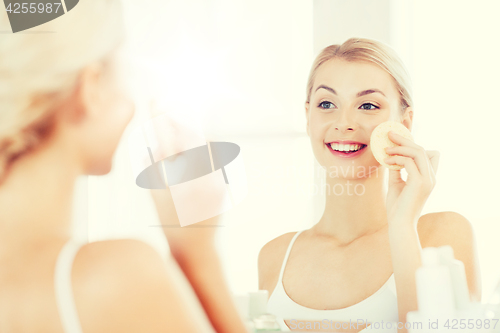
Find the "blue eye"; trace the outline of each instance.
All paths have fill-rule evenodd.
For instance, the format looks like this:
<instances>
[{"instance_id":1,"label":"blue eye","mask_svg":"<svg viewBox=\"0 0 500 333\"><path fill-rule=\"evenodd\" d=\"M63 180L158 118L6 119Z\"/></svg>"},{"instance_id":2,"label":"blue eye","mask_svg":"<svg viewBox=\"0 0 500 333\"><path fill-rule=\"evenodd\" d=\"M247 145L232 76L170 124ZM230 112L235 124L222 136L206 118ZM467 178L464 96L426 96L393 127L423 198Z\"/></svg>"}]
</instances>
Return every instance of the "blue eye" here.
<instances>
[{"instance_id":1,"label":"blue eye","mask_svg":"<svg viewBox=\"0 0 500 333\"><path fill-rule=\"evenodd\" d=\"M330 109L335 107L336 106L332 103L327 101L324 101L322 102L317 106L324 109Z\"/></svg>"},{"instance_id":2,"label":"blue eye","mask_svg":"<svg viewBox=\"0 0 500 333\"><path fill-rule=\"evenodd\" d=\"M365 103L360 106L361 109L366 110L373 110L378 109L380 108L371 103Z\"/></svg>"}]
</instances>

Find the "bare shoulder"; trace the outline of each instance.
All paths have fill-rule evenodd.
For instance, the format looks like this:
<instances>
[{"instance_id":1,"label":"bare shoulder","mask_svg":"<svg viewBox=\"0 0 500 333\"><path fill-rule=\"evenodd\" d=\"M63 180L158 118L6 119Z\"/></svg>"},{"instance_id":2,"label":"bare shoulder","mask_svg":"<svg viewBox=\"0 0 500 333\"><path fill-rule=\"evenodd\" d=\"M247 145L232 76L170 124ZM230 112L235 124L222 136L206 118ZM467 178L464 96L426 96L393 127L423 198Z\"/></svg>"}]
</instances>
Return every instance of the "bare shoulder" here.
<instances>
[{"instance_id":1,"label":"bare shoulder","mask_svg":"<svg viewBox=\"0 0 500 333\"><path fill-rule=\"evenodd\" d=\"M421 240L422 247L432 246L435 247L443 245L448 245L471 242L473 235L473 229L471 223L462 215L456 212L450 211L445 211L443 212L436 212L423 215L419 219L417 227L418 233Z\"/></svg>"},{"instance_id":2,"label":"bare shoulder","mask_svg":"<svg viewBox=\"0 0 500 333\"><path fill-rule=\"evenodd\" d=\"M134 239L117 239L90 243L83 246L76 255L72 271L73 291L78 314L84 332L137 332L141 331L154 332L163 332L169 327L177 327L179 331L194 332L195 328L188 318L190 308L182 306L188 293L183 293L179 288L184 286L176 281L176 276L167 262L156 249L148 243Z\"/></svg>"},{"instance_id":3,"label":"bare shoulder","mask_svg":"<svg viewBox=\"0 0 500 333\"><path fill-rule=\"evenodd\" d=\"M422 248L427 247L437 247L447 245L451 246L453 250L455 258L463 262L465 268L471 300L481 302L481 292L482 294L481 277L477 248L472 225L468 219L458 213L449 211L426 214L421 217L418 222L417 228Z\"/></svg>"},{"instance_id":4,"label":"bare shoulder","mask_svg":"<svg viewBox=\"0 0 500 333\"><path fill-rule=\"evenodd\" d=\"M258 260L259 289L267 289L270 295L273 291L278 279L280 270L289 244L296 232L288 232L271 240L262 247L259 253Z\"/></svg>"},{"instance_id":5,"label":"bare shoulder","mask_svg":"<svg viewBox=\"0 0 500 333\"><path fill-rule=\"evenodd\" d=\"M120 267L124 269L136 267L135 265L139 265L144 269L148 268L158 270L157 264L161 261L165 262L159 252L151 245L143 241L135 239L118 239L111 240L92 242L81 247L77 254L73 271L75 276L90 274L95 274L96 270L101 274L113 274L117 273L116 269ZM132 271L127 273L133 273Z\"/></svg>"}]
</instances>

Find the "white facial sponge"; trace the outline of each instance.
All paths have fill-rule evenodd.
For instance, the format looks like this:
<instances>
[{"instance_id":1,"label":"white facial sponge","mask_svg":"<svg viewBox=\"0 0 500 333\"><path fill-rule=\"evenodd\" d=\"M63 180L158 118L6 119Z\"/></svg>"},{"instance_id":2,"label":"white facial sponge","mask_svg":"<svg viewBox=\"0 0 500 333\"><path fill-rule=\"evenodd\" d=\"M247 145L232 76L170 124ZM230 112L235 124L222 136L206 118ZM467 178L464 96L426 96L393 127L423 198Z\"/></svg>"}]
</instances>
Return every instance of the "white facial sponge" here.
<instances>
[{"instance_id":1,"label":"white facial sponge","mask_svg":"<svg viewBox=\"0 0 500 333\"><path fill-rule=\"evenodd\" d=\"M376 160L381 164L392 170L399 170L404 167L396 164L391 165L384 162L384 160L390 156L385 151L385 147L394 147L398 145L390 140L388 136L388 132L392 131L404 137L413 141L413 138L410 131L402 124L398 122L394 121L387 121L378 125L372 132L370 140L370 144L371 150Z\"/></svg>"}]
</instances>

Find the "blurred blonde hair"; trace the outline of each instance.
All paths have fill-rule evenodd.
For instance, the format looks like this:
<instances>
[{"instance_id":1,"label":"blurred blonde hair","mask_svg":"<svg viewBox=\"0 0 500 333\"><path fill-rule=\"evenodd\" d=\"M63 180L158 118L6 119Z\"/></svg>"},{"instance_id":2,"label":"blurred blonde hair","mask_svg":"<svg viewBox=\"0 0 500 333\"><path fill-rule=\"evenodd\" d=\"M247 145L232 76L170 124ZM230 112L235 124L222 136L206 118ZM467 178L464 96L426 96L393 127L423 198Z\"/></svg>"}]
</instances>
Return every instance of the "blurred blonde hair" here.
<instances>
[{"instance_id":1,"label":"blurred blonde hair","mask_svg":"<svg viewBox=\"0 0 500 333\"><path fill-rule=\"evenodd\" d=\"M329 60L336 58L354 62L359 61L369 62L377 65L393 77L396 87L400 94L400 100L401 110L404 111L408 107L413 105L411 81L410 77L403 63L394 50L385 44L375 40L364 38L350 38L340 45L336 44L324 48L316 58L313 64L308 80L306 95L307 93L306 101L309 102L315 78L318 70L322 64Z\"/></svg>"},{"instance_id":2,"label":"blurred blonde hair","mask_svg":"<svg viewBox=\"0 0 500 333\"><path fill-rule=\"evenodd\" d=\"M40 26L21 32L1 35L0 40L0 182L2 181L11 163L20 156L33 149L52 133L57 108L76 88L81 71L88 65L95 62L107 63L111 58L111 54L121 43L125 36L125 31L123 26L122 5L120 0L86 0L80 2L72 10L57 18ZM0 9L0 30L11 31L6 11Z\"/></svg>"}]
</instances>

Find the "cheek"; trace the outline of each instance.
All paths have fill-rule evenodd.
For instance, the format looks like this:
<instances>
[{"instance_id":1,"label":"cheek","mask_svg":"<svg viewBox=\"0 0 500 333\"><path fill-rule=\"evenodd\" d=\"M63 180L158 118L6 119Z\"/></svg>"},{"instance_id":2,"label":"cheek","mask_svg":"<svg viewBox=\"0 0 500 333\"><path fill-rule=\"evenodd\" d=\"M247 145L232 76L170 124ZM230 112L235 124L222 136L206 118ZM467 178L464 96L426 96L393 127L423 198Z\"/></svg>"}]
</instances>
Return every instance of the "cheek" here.
<instances>
[{"instance_id":1,"label":"cheek","mask_svg":"<svg viewBox=\"0 0 500 333\"><path fill-rule=\"evenodd\" d=\"M387 120L401 122L402 120L403 113L401 109L401 104L400 106L399 102L392 102L390 106L390 113Z\"/></svg>"},{"instance_id":2,"label":"cheek","mask_svg":"<svg viewBox=\"0 0 500 333\"><path fill-rule=\"evenodd\" d=\"M123 130L132 118L135 112L135 104L131 98L122 90L114 90L112 93L108 102L109 112L109 118L110 126L119 130Z\"/></svg>"},{"instance_id":3,"label":"cheek","mask_svg":"<svg viewBox=\"0 0 500 333\"><path fill-rule=\"evenodd\" d=\"M108 83L108 91L109 97L107 105L109 109L109 118L110 126L121 132L131 120L135 112L135 104L133 100L130 96L133 96L129 83L130 79L125 73L122 65L119 62L114 65L116 66L110 76Z\"/></svg>"},{"instance_id":4,"label":"cheek","mask_svg":"<svg viewBox=\"0 0 500 333\"><path fill-rule=\"evenodd\" d=\"M121 139L125 129L134 114L133 104L126 99L121 98L119 95L113 96L111 93L107 102L103 106L102 111L102 116L100 117L98 126L99 128L99 142L95 145L96 152L103 161L111 159Z\"/></svg>"},{"instance_id":5,"label":"cheek","mask_svg":"<svg viewBox=\"0 0 500 333\"><path fill-rule=\"evenodd\" d=\"M364 121L362 126L363 126L365 132L370 136L373 131L378 125L382 123L393 119L393 113L391 113L387 112L376 117L369 118Z\"/></svg>"},{"instance_id":6,"label":"cheek","mask_svg":"<svg viewBox=\"0 0 500 333\"><path fill-rule=\"evenodd\" d=\"M116 108L117 112L117 120L122 126L119 127L126 127L126 126L130 121L133 117L135 113L135 102L134 104L132 100L126 98L122 98L124 99L119 100L118 104Z\"/></svg>"},{"instance_id":7,"label":"cheek","mask_svg":"<svg viewBox=\"0 0 500 333\"><path fill-rule=\"evenodd\" d=\"M311 116L309 119L309 134L312 140L313 139L319 138L322 139L323 138L329 126L329 122L326 118L321 116L322 115L315 114L311 114Z\"/></svg>"}]
</instances>

